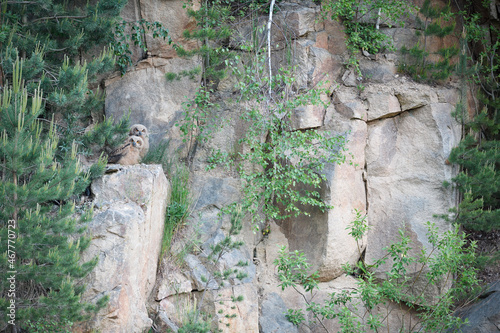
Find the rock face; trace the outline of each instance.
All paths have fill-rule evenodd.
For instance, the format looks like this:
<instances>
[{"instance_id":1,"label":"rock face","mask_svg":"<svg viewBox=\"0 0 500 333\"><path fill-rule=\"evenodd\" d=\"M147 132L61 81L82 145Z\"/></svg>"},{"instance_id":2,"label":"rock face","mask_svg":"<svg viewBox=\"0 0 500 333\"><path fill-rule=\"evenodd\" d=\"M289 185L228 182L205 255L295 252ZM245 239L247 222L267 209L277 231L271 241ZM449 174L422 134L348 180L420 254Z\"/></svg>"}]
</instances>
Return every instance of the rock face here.
<instances>
[{"instance_id":1,"label":"rock face","mask_svg":"<svg viewBox=\"0 0 500 333\"><path fill-rule=\"evenodd\" d=\"M450 226L433 218L433 214L444 214L455 205L455 192L442 186L443 181L450 181L457 170L445 163L450 151L460 141L460 128L451 115L458 98L458 90L452 87L433 87L415 83L397 74L398 55L394 53L376 55L360 55L359 62L363 78L343 65L348 58L343 28L337 21L317 21L321 9L311 1L289 1L281 4L272 26L273 70L291 64L296 66L296 91L306 90L327 79L329 93L321 95L328 107L306 105L295 109L291 116L292 129L302 131L313 128L327 135L342 135L347 138L348 163L327 166L320 194L333 209L323 212L308 209L311 216L294 218L276 223L270 220L266 234L254 233L245 217L243 231L236 238L246 243L242 248L225 254L215 266L206 260L213 247L229 233L228 219L218 216L224 206L241 199L242 183L235 168L205 170L210 152L218 149L236 155L245 151L239 142L248 127L238 116L243 107L234 102L236 77L232 76L215 83L221 106L213 138L192 148L189 188L194 198L186 234L197 245L195 251L184 256L184 265L168 270L157 283L149 304L154 309L159 309L155 324L163 329L176 330L200 302L205 312L212 316L211 328L228 332L321 332L321 327L290 326L283 314L286 307L307 308L303 298L291 290L281 291L274 264L280 246L303 251L314 269L319 271L322 289L316 299L326 299L329 293L356 289L356 279L344 275L342 264L355 264L363 253L369 264L385 255L384 248L397 239L397 230L403 228L412 238L414 254L428 247L425 225L427 221L435 222L443 232ZM95 235L94 250L118 253L102 258L114 275L99 267L94 274L99 281L90 289L94 298L108 292L112 300L105 315L96 320L104 332L116 332L124 325L133 333L152 324L145 311L144 300L151 291L153 280L144 273L130 273L131 267L141 267L141 272L156 270L157 250L151 248L161 233L159 229L144 230L144 236L131 236L151 221L156 226L165 210L149 208L163 190L154 190L164 180L150 168L137 166L124 169L93 185L99 212L93 225ZM179 59L164 42L148 39L149 55L137 53L137 65L121 77L116 76L106 81L106 115L119 117L131 110L131 121L145 124L150 129L152 146L162 138L170 139L170 151L186 148L175 125L182 117L183 103L192 97L200 84L200 77L169 82L165 73L192 69L200 65L200 59ZM182 39L182 29L192 29L194 23L185 14L180 0L136 0L130 2L123 16L132 19L158 20L168 27L173 38L187 47L195 47ZM228 43L246 59L241 45L250 42L253 28L266 25L267 16L239 21ZM348 227L355 217L355 210L367 215L371 231L357 243L349 234ZM399 47L415 39L415 27L410 23L406 28L381 28ZM223 285L216 281L217 274L236 265L240 260L249 263L243 270L248 275L241 280L232 279ZM394 308L386 322L395 328L409 318ZM425 293L430 299L448 286L438 286ZM339 331L339 323L329 319L325 325L332 331ZM173 244L172 255L181 253L185 243ZM244 304L224 301L236 296L244 296ZM147 172L153 172L155 181L137 183L137 179L150 179ZM390 267L388 261L378 272L381 276ZM142 237L151 237L151 242L141 242ZM126 239L133 239L131 245L123 244Z\"/></svg>"},{"instance_id":2,"label":"rock face","mask_svg":"<svg viewBox=\"0 0 500 333\"><path fill-rule=\"evenodd\" d=\"M150 33L145 35L149 53L143 55L139 49L134 51L136 64L135 68L130 68L122 78L118 73L112 77L108 78L105 83L106 91L105 109L106 115L119 119L130 111L130 123L142 123L150 130L150 140L154 145L162 138L168 138L172 140L171 145L177 147L182 144L178 128L173 126L179 119L183 110L182 103L193 96L200 84L200 75L196 75L194 79L186 77L167 82L165 74L170 72L177 73L184 71L189 71L201 66L201 62L198 58L190 59L183 59L178 57L170 44L166 40L155 38ZM194 28L195 22L187 16L183 0L134 0L129 2L120 15L128 21L136 21L144 19L150 22L160 21L168 30L173 42L182 45L189 50L195 46L182 38L183 30ZM193 1L194 9L197 5L198 1Z\"/></svg>"},{"instance_id":3,"label":"rock face","mask_svg":"<svg viewBox=\"0 0 500 333\"><path fill-rule=\"evenodd\" d=\"M460 317L464 320L467 319L469 323L462 328L462 332L467 333L487 333L500 332L500 282L496 282L489 287L477 303L472 305L465 309L460 311L458 315Z\"/></svg>"},{"instance_id":4,"label":"rock face","mask_svg":"<svg viewBox=\"0 0 500 333\"><path fill-rule=\"evenodd\" d=\"M166 206L170 192L170 186L160 165L135 165L126 167L118 166L117 172L104 176L93 183L92 190L95 196L96 211L93 219L89 226L89 231L92 236L92 243L83 256L86 260L97 256L99 260L97 267L92 271L87 282L90 286L83 297L89 301L95 301L105 296L109 296L109 302L105 308L101 310L85 328L80 328L82 332L88 332L95 328L105 332L143 332L151 327L152 321L148 316L146 302L156 281L156 271L163 233Z\"/></svg>"},{"instance_id":5,"label":"rock face","mask_svg":"<svg viewBox=\"0 0 500 333\"><path fill-rule=\"evenodd\" d=\"M391 95L383 94L385 101L398 97L393 105L402 105L398 116L386 117L397 113L396 108L385 108L387 114L379 114L378 119L372 119L368 127L368 138L366 151L367 187L370 223L373 227L368 234L367 261L372 262L384 255L383 247L397 240L397 235L394 231L404 227L415 243L413 255L417 255L422 247L428 247L425 223L429 221L435 222L441 230L446 230L450 227L443 220L432 217L437 212L446 213L454 204L455 195L451 188L447 189L440 185L444 181L450 182L454 172L453 167L445 163L450 151L460 140L460 127L451 115L455 105L439 102L437 93L425 86L411 84ZM389 269L389 261L384 268ZM369 100L374 94L369 94Z\"/></svg>"}]
</instances>

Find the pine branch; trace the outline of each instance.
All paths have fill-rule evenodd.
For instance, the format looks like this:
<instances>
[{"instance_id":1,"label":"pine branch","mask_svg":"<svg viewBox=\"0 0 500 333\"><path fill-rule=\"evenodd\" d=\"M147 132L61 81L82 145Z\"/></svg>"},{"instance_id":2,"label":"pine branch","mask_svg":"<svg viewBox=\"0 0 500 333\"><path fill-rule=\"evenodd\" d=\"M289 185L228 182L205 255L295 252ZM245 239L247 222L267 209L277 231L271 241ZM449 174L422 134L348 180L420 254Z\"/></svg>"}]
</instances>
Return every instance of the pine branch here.
<instances>
[{"instance_id":1,"label":"pine branch","mask_svg":"<svg viewBox=\"0 0 500 333\"><path fill-rule=\"evenodd\" d=\"M31 23L33 23L44 20L50 20L69 19L83 19L88 17L87 15L85 16L56 16L39 18L31 21ZM82 21L76 20L79 22L81 22Z\"/></svg>"}]
</instances>

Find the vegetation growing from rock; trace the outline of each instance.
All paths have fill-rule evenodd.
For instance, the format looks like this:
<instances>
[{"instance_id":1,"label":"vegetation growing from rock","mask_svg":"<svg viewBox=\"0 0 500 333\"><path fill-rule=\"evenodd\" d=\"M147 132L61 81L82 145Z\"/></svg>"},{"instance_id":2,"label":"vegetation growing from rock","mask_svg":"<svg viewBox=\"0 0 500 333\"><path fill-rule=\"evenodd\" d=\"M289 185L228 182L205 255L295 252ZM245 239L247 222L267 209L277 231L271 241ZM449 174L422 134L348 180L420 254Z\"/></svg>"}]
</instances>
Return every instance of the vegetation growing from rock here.
<instances>
[{"instance_id":1,"label":"vegetation growing from rock","mask_svg":"<svg viewBox=\"0 0 500 333\"><path fill-rule=\"evenodd\" d=\"M116 58L116 62L120 70L122 75L124 75L129 67L129 66L133 65L132 56L132 52L130 48L130 42L139 47L145 54L148 50L144 37L147 32L151 32L153 38L161 38L171 44L172 42L167 29L164 28L160 22L152 22L142 19L135 22L130 22L122 21L121 23L114 25L114 38L110 41ZM131 31L129 35L127 29Z\"/></svg>"},{"instance_id":2,"label":"vegetation growing from rock","mask_svg":"<svg viewBox=\"0 0 500 333\"><path fill-rule=\"evenodd\" d=\"M438 56L440 60L434 61L430 61L430 54L428 50L429 44L428 38L434 36L443 39L454 32L455 26L451 9L449 4L441 8L431 6L430 0L426 0L420 9L420 13L424 18L423 22L417 15L416 19L417 27L417 36L423 36L423 46L419 42L414 46L409 48L403 46L400 51L405 57L405 61L400 64L400 70L410 75L418 81L432 81L448 79L455 71L456 67L452 60L457 56L459 51L456 46L441 48L434 53L433 56Z\"/></svg>"},{"instance_id":3,"label":"vegetation growing from rock","mask_svg":"<svg viewBox=\"0 0 500 333\"><path fill-rule=\"evenodd\" d=\"M225 48L216 47L210 52L226 55L224 59L213 62L209 52L202 49L192 54L202 54L204 58L204 73L214 73L204 75L204 84L197 93L194 99L186 103L185 116L181 129L185 135L195 140L205 140L211 137L212 126L221 127L214 119L218 107L212 102L210 85L214 79L221 79L216 73L222 74L232 64L231 73L239 78L235 88L239 95L238 99L247 103L248 107L242 113L241 118L249 124L245 137L238 143L245 147L245 151L234 154L218 150L212 155L208 169L215 168L218 164L235 165L245 183L242 205L243 209L251 218L255 228L267 219L275 220L308 213L303 207L314 206L324 210L332 207L325 204L317 191L325 177L322 171L328 163L341 163L345 161L345 139L342 135L310 129L300 130L294 129L291 123L291 114L297 108L310 105L324 106L320 96L329 93L326 89L314 88L305 93L298 92L291 70L277 70L275 74L266 72L269 68L265 56L269 47L260 47L257 42L240 46L245 54L241 56ZM227 10L216 10L220 17L216 25L201 24L198 32L190 32L188 36L212 36L216 42L227 31L231 20ZM209 13L223 5L220 1L202 5L200 13ZM244 57L249 63L240 70L236 65ZM251 169L244 166L249 164L257 166ZM306 186L313 187L312 191L305 191ZM254 36L259 28L254 26Z\"/></svg>"},{"instance_id":4,"label":"vegetation growing from rock","mask_svg":"<svg viewBox=\"0 0 500 333\"><path fill-rule=\"evenodd\" d=\"M217 290L224 288L226 283L232 281L240 281L246 278L247 274L242 269L250 264L246 261L240 261L232 267L221 267L222 258L232 252L241 248L245 243L234 238L241 232L243 215L240 205L233 205L228 213L229 221L229 230L226 236L221 240L210 245L208 253L206 253L206 261L210 268L210 276L201 275L201 279L204 284L201 298L193 312L187 315L186 321L178 332L195 332L206 333L210 331L210 325L207 321L203 309L205 305L206 296L210 289ZM243 296L236 296L232 295L231 298L224 298L219 293L213 301L218 304L243 302ZM220 310L217 315L230 319L237 315L234 314L224 314L224 310ZM218 216L222 219L223 215Z\"/></svg>"},{"instance_id":5,"label":"vegetation growing from rock","mask_svg":"<svg viewBox=\"0 0 500 333\"><path fill-rule=\"evenodd\" d=\"M317 280L318 274L311 271L304 254L299 251L288 253L284 247L280 250L280 254L274 263L277 267L280 285L283 290L290 287L300 294L307 304L306 311L311 313L314 318L325 331L330 332L324 323L325 319L335 319L340 323L341 332L393 331L402 332L425 331L423 332L457 331L463 323L461 319L453 315L456 302L471 293L478 283L475 265L475 243L468 244L457 224L451 231L440 234L435 226L429 223L427 236L432 247L429 251L423 250L419 257L413 257L409 255L412 244L409 237L403 230L399 231L400 240L386 247L387 255L369 266L363 261L359 261L354 267L344 265L345 273L356 277L357 288L353 290L344 290L339 293L333 293L322 303L313 302L315 290L319 289ZM364 218L357 211L357 218L352 224L350 233L359 244L368 227ZM296 325L308 324L305 313L300 309L288 309L287 318ZM388 320L390 313L394 313L402 320L399 327L390 327ZM377 276L377 269L387 261L391 263L391 269L384 273L384 277ZM437 298L429 297L426 293L436 286L444 289ZM420 268L415 275L409 273L416 263ZM410 320L413 311L418 321ZM423 287L416 285L423 283Z\"/></svg>"},{"instance_id":6,"label":"vegetation growing from rock","mask_svg":"<svg viewBox=\"0 0 500 333\"><path fill-rule=\"evenodd\" d=\"M392 49L392 42L388 36L380 31L380 25L397 26L395 25L403 26L406 19L415 8L408 2L396 0L371 0L367 1L355 0L325 0L321 2L324 9L323 18L329 17L334 20L341 20L345 28L345 32L347 36L346 44L351 56L346 64L355 68L359 76L361 76L357 55L363 50L371 54L379 53L383 49Z\"/></svg>"}]
</instances>

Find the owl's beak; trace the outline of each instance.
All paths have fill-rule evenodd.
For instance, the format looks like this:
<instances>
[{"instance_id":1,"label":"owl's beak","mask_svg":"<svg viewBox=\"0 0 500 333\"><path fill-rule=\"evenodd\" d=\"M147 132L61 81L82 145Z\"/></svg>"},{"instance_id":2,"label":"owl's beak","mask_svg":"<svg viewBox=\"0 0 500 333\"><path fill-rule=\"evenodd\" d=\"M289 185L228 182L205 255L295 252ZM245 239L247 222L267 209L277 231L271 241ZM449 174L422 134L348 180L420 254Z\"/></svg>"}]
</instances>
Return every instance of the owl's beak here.
<instances>
[{"instance_id":1,"label":"owl's beak","mask_svg":"<svg viewBox=\"0 0 500 333\"><path fill-rule=\"evenodd\" d=\"M136 142L132 142L132 145L135 147L136 146Z\"/></svg>"}]
</instances>

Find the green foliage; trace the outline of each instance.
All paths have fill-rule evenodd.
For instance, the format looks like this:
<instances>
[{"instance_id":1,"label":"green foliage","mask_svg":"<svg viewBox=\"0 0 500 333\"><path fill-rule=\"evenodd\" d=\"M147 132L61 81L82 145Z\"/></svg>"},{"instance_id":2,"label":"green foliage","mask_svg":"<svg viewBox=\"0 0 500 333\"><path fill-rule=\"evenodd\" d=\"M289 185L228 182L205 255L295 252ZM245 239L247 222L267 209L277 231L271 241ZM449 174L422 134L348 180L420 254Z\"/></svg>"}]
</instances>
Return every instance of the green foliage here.
<instances>
[{"instance_id":1,"label":"green foliage","mask_svg":"<svg viewBox=\"0 0 500 333\"><path fill-rule=\"evenodd\" d=\"M497 173L498 164L500 161L500 141L496 140L484 141L479 144L474 137L470 135L460 142L459 146L453 149L449 158L450 162L459 164L464 169L452 180L455 184L464 195L463 199L456 210L456 221L469 229L474 230L488 231L495 230L500 228L500 177Z\"/></svg>"},{"instance_id":2,"label":"green foliage","mask_svg":"<svg viewBox=\"0 0 500 333\"><path fill-rule=\"evenodd\" d=\"M81 147L80 154L90 155L96 152L104 152L106 147L112 148L117 147L123 143L128 135L130 127L129 117L130 113L123 117L116 123L112 117L105 118L102 122L95 124L92 129L83 134L81 137L78 137L73 141Z\"/></svg>"},{"instance_id":3,"label":"green foliage","mask_svg":"<svg viewBox=\"0 0 500 333\"><path fill-rule=\"evenodd\" d=\"M184 105L184 119L178 125L189 143L189 155L196 149L198 142L204 142L212 137L213 132L221 128L217 113L219 107L216 103L211 86L223 77L230 67L233 75L239 78L237 85L239 100L247 104L248 108L241 113L241 117L249 126L244 138L237 145L246 147L245 152L230 152L217 150L208 159L210 169L222 164L227 168L236 167L242 179L245 180L243 210L252 217L253 226L257 228L262 219L282 219L306 213L303 207L314 206L323 211L332 207L324 203L317 191L325 179L324 170L328 164L345 162L345 137L328 131L308 130L294 130L291 125L291 115L296 108L314 105L323 105L319 97L328 93L325 89L312 89L303 94L296 91L292 70L281 70L271 77L265 77L265 59L256 42L241 48L248 52L249 59L245 59L246 64L241 71L235 64L240 62L240 57L224 46L231 30L227 27L234 18L230 15L232 8L227 1L213 1L202 5L199 11L188 10L191 16L197 18L198 29L192 32L186 32L185 37L203 40L204 44L200 49L183 53L183 49L177 49L178 53L187 55L200 54L204 58L203 84L194 97ZM168 74L167 78L172 80L177 78L177 74ZM269 87L273 94L268 96ZM253 168L245 167L252 164Z\"/></svg>"},{"instance_id":4,"label":"green foliage","mask_svg":"<svg viewBox=\"0 0 500 333\"><path fill-rule=\"evenodd\" d=\"M275 260L282 289L292 286L306 301L306 311L310 312L318 323L328 332L323 320L336 319L341 325L341 332L365 332L371 330L376 331L390 329L385 321L393 310L389 303L401 304L402 316L408 316L411 310L419 320L407 326L403 323L401 327L390 327L391 331L406 332L422 331L433 332L450 330L455 332L464 323L452 314L455 302L473 291L478 282L474 266L475 262L474 243L469 245L457 226L441 235L435 226L428 222L428 240L432 247L430 251L423 249L418 257L409 256L411 239L401 229L400 240L386 248L387 255L368 268L363 262L359 262L355 268L361 274L356 277L358 287L354 290L345 290L331 294L322 304L312 301L317 284L317 272L311 274L303 254L299 252L288 253L284 247L280 250L279 257ZM443 291L435 299L429 300L424 293L435 285L443 285L455 278L452 288ZM297 326L306 322L306 316L300 309L288 310L287 318ZM392 267L381 280L375 278L375 271L389 259ZM353 227L364 225L361 217L358 213ZM412 274L410 268L419 263L420 270ZM415 288L415 283L423 281L425 282L423 289ZM346 266L346 272L350 274L354 273L354 267ZM358 230L351 228L351 235L358 235ZM298 284L304 286L304 292L297 288Z\"/></svg>"},{"instance_id":5,"label":"green foliage","mask_svg":"<svg viewBox=\"0 0 500 333\"><path fill-rule=\"evenodd\" d=\"M497 171L500 164L500 120L499 111L500 83L499 79L500 63L498 56L500 45L498 40L490 40L491 33L498 37L499 31L494 25L483 25L480 14L470 11L465 8L460 8L460 13L464 26L464 39L458 67L458 75L461 80L461 101L457 105L454 116L464 125L464 138L457 147L453 148L448 159L452 163L458 164L461 169L458 175L453 179L453 184L462 192L463 198L458 207L452 210L456 222L471 230L484 231L498 230L500 226L500 178ZM478 98L480 105L474 110L468 109L467 88L471 83L480 88Z\"/></svg>"},{"instance_id":6,"label":"green foliage","mask_svg":"<svg viewBox=\"0 0 500 333\"><path fill-rule=\"evenodd\" d=\"M29 2L5 2L2 8L0 42L0 68L3 78L12 80L12 65L18 56L24 59L23 77L30 95L37 89L43 90L44 110L43 118L49 120L55 115L57 120L57 132L60 137L57 158L61 158L64 154L72 149L73 141L80 142L93 113L102 110L104 95L99 89L91 90L88 85L97 85L97 75L113 69L115 62L111 51L103 50L99 56L90 58L83 55L113 42L113 27L117 22L119 14L127 0L107 0L79 5L50 0Z\"/></svg>"},{"instance_id":7,"label":"green foliage","mask_svg":"<svg viewBox=\"0 0 500 333\"><path fill-rule=\"evenodd\" d=\"M162 165L164 171L168 173L172 173L172 167L173 163L171 158L169 158L168 153L168 149L170 145L170 140L162 140L155 146L150 148L148 152L141 161L142 163L147 164L158 164Z\"/></svg>"},{"instance_id":8,"label":"green foliage","mask_svg":"<svg viewBox=\"0 0 500 333\"><path fill-rule=\"evenodd\" d=\"M179 126L184 138L183 139L184 142L193 140L205 142L212 136L213 132L217 130L221 126L215 126L216 122L214 121L217 117L214 111L220 106L213 102L212 90L201 86L196 93L193 99L183 103L183 109L184 109L182 122L175 125Z\"/></svg>"},{"instance_id":9,"label":"green foliage","mask_svg":"<svg viewBox=\"0 0 500 333\"><path fill-rule=\"evenodd\" d=\"M239 173L245 184L243 191L243 208L251 217L254 228L263 220L259 214L263 213L266 219L283 219L302 214L309 215L303 207L317 207L323 211L332 207L324 203L318 190L326 179L324 169L329 164L339 164L345 162L346 141L345 136L330 132L313 129L294 130L291 123L291 117L294 110L300 107L315 105L323 106L320 96L327 93L325 89L312 89L302 94L297 94L293 89L294 79L289 71L281 70L269 80L265 78L257 80L254 74L263 72L264 64L259 60L254 63L253 67L247 68L239 83L239 88L243 97L253 103L242 116L249 126L245 137L239 143L248 148L239 155ZM261 95L270 83L274 93L271 101L266 101ZM254 168L244 167L252 164Z\"/></svg>"},{"instance_id":10,"label":"green foliage","mask_svg":"<svg viewBox=\"0 0 500 333\"><path fill-rule=\"evenodd\" d=\"M60 323L56 321L52 321L43 319L36 322L29 321L28 319L26 329L31 333L44 333L48 332L55 333L71 333L70 327L74 324L69 321L64 321Z\"/></svg>"},{"instance_id":11,"label":"green foliage","mask_svg":"<svg viewBox=\"0 0 500 333\"><path fill-rule=\"evenodd\" d=\"M280 273L278 276L280 281L280 285L284 291L288 286L296 289L297 285L302 285L307 293L319 288L317 280L318 280L319 276L318 272L310 273L310 266L305 257L304 253L297 250L291 253L286 253L286 249L284 246L280 249L279 256L274 263Z\"/></svg>"},{"instance_id":12,"label":"green foliage","mask_svg":"<svg viewBox=\"0 0 500 333\"><path fill-rule=\"evenodd\" d=\"M184 71L177 73L166 73L166 79L170 81L185 77L193 79L201 73L202 79L202 85L195 94L193 99L184 103L184 118L181 123L176 124L183 134L185 142L189 141L190 145L189 150L195 149L198 142L203 142L209 139L213 132L221 127L216 122L218 105L213 103L213 96L214 88L222 78L226 76L235 58L235 52L228 48L228 41L232 31L229 25L235 18L232 14L231 6L236 2L225 0L215 0L203 3L196 11L192 6L187 6L187 14L197 22L197 29L184 31L183 37L189 40L193 40L198 42L199 47L189 51L180 46L176 46L176 51L179 56L186 57L201 56L203 69L198 68L188 71Z\"/></svg>"},{"instance_id":13,"label":"green foliage","mask_svg":"<svg viewBox=\"0 0 500 333\"><path fill-rule=\"evenodd\" d=\"M427 49L427 37L432 36L443 38L453 33L455 27L455 23L450 24L448 23L453 17L449 4L441 8L431 6L430 0L426 0L420 9L420 13L424 18L423 22L417 15L416 22L418 27L417 36L424 35L424 40L423 45L417 44L410 48L403 46L400 51L405 57L405 62L401 64L400 70L409 74L417 80L422 81L432 81L445 80L455 72L456 65L451 61L458 55L459 51L457 47L453 46L446 48L442 48L433 54L439 56L439 60L434 62L429 60L430 54Z\"/></svg>"},{"instance_id":14,"label":"green foliage","mask_svg":"<svg viewBox=\"0 0 500 333\"><path fill-rule=\"evenodd\" d=\"M378 53L385 48L391 49L392 45L389 37L379 30L379 25L384 24L391 26L395 25L404 26L404 19L415 9L408 2L396 0L370 0L366 1L356 0L323 0L322 5L324 9L323 18L329 16L334 20L341 20L344 26L347 37L347 47L351 54L348 64L356 69L360 76L359 66L356 56L360 50L364 50L372 54Z\"/></svg>"},{"instance_id":15,"label":"green foliage","mask_svg":"<svg viewBox=\"0 0 500 333\"><path fill-rule=\"evenodd\" d=\"M123 76L125 74L129 66L133 64L132 59L132 52L130 49L130 43L132 43L140 48L144 52L148 51L145 40L146 33L151 32L153 38L161 38L171 44L172 41L168 33L168 29L164 28L162 24L158 22L150 22L144 19L142 19L135 22L130 22L122 21L121 23L114 26L114 38L111 43L114 53L117 57L117 64ZM126 30L131 30L129 35Z\"/></svg>"},{"instance_id":16,"label":"green foliage","mask_svg":"<svg viewBox=\"0 0 500 333\"><path fill-rule=\"evenodd\" d=\"M184 165L177 165L172 171L170 176L171 182L171 194L169 206L167 207L165 225L160 256L160 260L169 249L171 244L173 235L178 228L183 225L189 214L189 209L191 202L188 183L189 181L189 171Z\"/></svg>"},{"instance_id":17,"label":"green foliage","mask_svg":"<svg viewBox=\"0 0 500 333\"><path fill-rule=\"evenodd\" d=\"M9 241L1 242L0 268L2 272L15 271L15 291L13 295L7 293L11 285L4 275L0 282L0 307L3 319L9 302L14 299L16 306L16 328L25 328L35 323L51 326L69 327L72 323L87 318L88 313L98 308L79 301L85 288L77 282L87 275L97 263L97 258L81 264L80 255L88 246L90 239L82 236L85 224L92 216L92 209L76 214L73 198L88 186L90 174L82 171L77 158L76 146L65 154L60 164L55 158L58 145L58 138L53 122L46 131L39 117L42 112L42 91L35 90L32 94L26 89L22 80L23 62L18 60L14 65L11 85L5 87L0 97L0 176L0 239Z\"/></svg>"},{"instance_id":18,"label":"green foliage","mask_svg":"<svg viewBox=\"0 0 500 333\"><path fill-rule=\"evenodd\" d=\"M186 50L179 45L176 50L179 55L189 57L196 55L201 56L203 63L203 77L205 89L210 90L207 88L225 76L227 72L226 66L228 61L234 56L234 52L227 47L227 42L232 32L227 24L235 19L231 14L231 9L230 5L232 1L214 0L204 3L197 11L190 7L187 8L187 14L197 22L197 29L184 31L183 38L199 41L201 45L199 48L189 51Z\"/></svg>"},{"instance_id":19,"label":"green foliage","mask_svg":"<svg viewBox=\"0 0 500 333\"><path fill-rule=\"evenodd\" d=\"M197 316L196 312L190 312L185 320L182 326L182 327L179 328L178 333L207 333L211 331L210 329L210 325L206 320L202 319Z\"/></svg>"}]
</instances>

